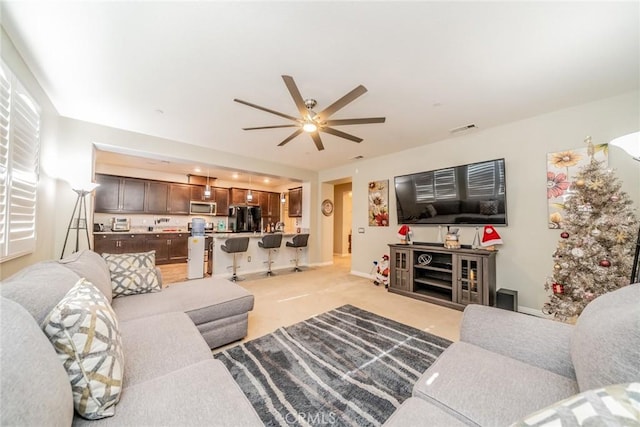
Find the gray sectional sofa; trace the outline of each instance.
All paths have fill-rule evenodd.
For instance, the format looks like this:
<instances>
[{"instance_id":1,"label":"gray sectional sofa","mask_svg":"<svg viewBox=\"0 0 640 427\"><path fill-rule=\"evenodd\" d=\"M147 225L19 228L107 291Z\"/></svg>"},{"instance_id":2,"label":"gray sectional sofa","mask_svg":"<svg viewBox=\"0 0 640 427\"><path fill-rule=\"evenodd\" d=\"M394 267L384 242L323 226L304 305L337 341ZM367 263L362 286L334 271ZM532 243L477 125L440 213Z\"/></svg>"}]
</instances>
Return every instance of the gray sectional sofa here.
<instances>
[{"instance_id":1,"label":"gray sectional sofa","mask_svg":"<svg viewBox=\"0 0 640 427\"><path fill-rule=\"evenodd\" d=\"M590 303L573 325L480 305L470 305L464 311L459 341L448 347L415 384L411 398L405 401L386 423L386 427L425 426L466 426L593 425L640 425L640 283L601 296ZM629 418L625 421L616 411L626 414Z\"/></svg>"},{"instance_id":2,"label":"gray sectional sofa","mask_svg":"<svg viewBox=\"0 0 640 427\"><path fill-rule=\"evenodd\" d=\"M109 273L102 257L90 251L84 251L62 261L40 262L24 269L0 284L0 376L0 424L5 425L106 425L129 426L154 425L263 425L255 411L222 363L214 359L210 349L246 336L248 311L253 308L253 296L241 287L224 279L204 279L171 286L159 292L127 296L111 299ZM96 420L81 419L75 412L70 380L52 344L41 327L50 312L82 277L94 284L107 298L118 319L124 363L123 387L113 416Z\"/></svg>"}]
</instances>

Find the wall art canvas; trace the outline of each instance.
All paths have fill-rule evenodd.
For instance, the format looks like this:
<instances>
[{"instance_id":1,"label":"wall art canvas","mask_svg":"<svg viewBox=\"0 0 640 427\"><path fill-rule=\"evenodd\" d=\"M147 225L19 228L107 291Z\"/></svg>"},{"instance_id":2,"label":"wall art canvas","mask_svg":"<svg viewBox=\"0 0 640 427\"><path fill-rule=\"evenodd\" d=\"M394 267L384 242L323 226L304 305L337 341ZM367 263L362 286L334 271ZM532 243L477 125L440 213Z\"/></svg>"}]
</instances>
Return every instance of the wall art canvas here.
<instances>
[{"instance_id":1,"label":"wall art canvas","mask_svg":"<svg viewBox=\"0 0 640 427\"><path fill-rule=\"evenodd\" d=\"M547 154L547 188L548 210L548 227L552 229L563 229L564 206L567 200L571 197L572 193L573 177L583 165L589 164L590 158L588 151L588 147L568 150ZM594 144L594 159L597 161L608 161L608 144Z\"/></svg>"},{"instance_id":2,"label":"wall art canvas","mask_svg":"<svg viewBox=\"0 0 640 427\"><path fill-rule=\"evenodd\" d=\"M388 201L388 196L389 192L388 187L389 180L383 180L379 181L373 181L369 182L368 198L369 202L368 214L369 220L369 226L382 226L384 227L389 226Z\"/></svg>"}]
</instances>

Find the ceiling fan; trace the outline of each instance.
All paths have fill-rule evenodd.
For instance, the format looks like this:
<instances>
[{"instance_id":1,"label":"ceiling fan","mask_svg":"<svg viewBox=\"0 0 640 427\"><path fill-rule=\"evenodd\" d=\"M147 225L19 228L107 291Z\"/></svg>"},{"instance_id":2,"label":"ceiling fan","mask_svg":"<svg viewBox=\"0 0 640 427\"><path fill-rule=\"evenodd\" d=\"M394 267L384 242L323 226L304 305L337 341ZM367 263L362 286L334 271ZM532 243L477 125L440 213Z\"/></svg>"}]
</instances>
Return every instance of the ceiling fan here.
<instances>
[{"instance_id":1,"label":"ceiling fan","mask_svg":"<svg viewBox=\"0 0 640 427\"><path fill-rule=\"evenodd\" d=\"M323 132L359 143L363 139L335 129L332 126L380 123L386 122L384 117L346 119L329 119L332 115L368 91L366 87L360 85L318 113L312 111L317 103L315 99L303 99L293 77L282 75L284 82L291 95L301 117L295 117L235 98L234 101L260 110L265 111L296 122L292 124L267 126L243 128L243 130L254 130L293 127L297 128L294 132L277 145L283 146L303 132L309 133L319 151L325 150L319 132Z\"/></svg>"}]
</instances>

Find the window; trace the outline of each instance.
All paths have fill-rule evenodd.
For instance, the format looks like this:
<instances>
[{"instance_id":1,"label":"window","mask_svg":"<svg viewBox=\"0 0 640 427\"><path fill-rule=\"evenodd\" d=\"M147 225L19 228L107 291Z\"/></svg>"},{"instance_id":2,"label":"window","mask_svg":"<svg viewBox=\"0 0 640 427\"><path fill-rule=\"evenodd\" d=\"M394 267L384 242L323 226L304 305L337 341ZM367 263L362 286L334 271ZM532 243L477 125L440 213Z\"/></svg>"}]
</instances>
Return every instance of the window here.
<instances>
[{"instance_id":1,"label":"window","mask_svg":"<svg viewBox=\"0 0 640 427\"><path fill-rule=\"evenodd\" d=\"M33 252L35 248L36 193L38 180L38 175L40 136L40 109L3 61L0 65L0 262L5 260Z\"/></svg>"},{"instance_id":2,"label":"window","mask_svg":"<svg viewBox=\"0 0 640 427\"><path fill-rule=\"evenodd\" d=\"M416 202L432 202L438 200L455 200L458 196L456 183L455 168L449 168L420 174L415 180Z\"/></svg>"}]
</instances>

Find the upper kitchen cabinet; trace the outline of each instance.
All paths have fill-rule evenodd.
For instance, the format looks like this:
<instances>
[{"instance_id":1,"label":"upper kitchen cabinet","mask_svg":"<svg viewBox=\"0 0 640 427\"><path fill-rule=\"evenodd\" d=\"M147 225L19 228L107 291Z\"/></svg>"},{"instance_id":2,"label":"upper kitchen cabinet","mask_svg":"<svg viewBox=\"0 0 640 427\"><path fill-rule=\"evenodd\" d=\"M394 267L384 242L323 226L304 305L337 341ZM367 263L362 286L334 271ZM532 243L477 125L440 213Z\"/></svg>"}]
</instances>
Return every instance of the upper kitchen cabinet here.
<instances>
[{"instance_id":1,"label":"upper kitchen cabinet","mask_svg":"<svg viewBox=\"0 0 640 427\"><path fill-rule=\"evenodd\" d=\"M146 182L144 180L97 174L96 181L99 185L95 192L95 211L107 213L144 213L145 207Z\"/></svg>"},{"instance_id":2,"label":"upper kitchen cabinet","mask_svg":"<svg viewBox=\"0 0 640 427\"><path fill-rule=\"evenodd\" d=\"M289 198L288 213L289 217L302 217L302 187L297 187L299 188L290 189L288 193Z\"/></svg>"},{"instance_id":3,"label":"upper kitchen cabinet","mask_svg":"<svg viewBox=\"0 0 640 427\"><path fill-rule=\"evenodd\" d=\"M247 194L247 190L246 189L236 188L232 188L229 190L230 196L231 205L244 205L247 203L246 198Z\"/></svg>"},{"instance_id":4,"label":"upper kitchen cabinet","mask_svg":"<svg viewBox=\"0 0 640 427\"><path fill-rule=\"evenodd\" d=\"M155 214L189 214L189 204L191 197L191 186L186 184L175 184L166 182L154 181L147 181L147 193L145 205L145 212Z\"/></svg>"},{"instance_id":5,"label":"upper kitchen cabinet","mask_svg":"<svg viewBox=\"0 0 640 427\"><path fill-rule=\"evenodd\" d=\"M166 182L158 182L152 181L147 183L147 194L145 206L145 210L147 213L166 214L169 201L169 191L170 185Z\"/></svg>"},{"instance_id":6,"label":"upper kitchen cabinet","mask_svg":"<svg viewBox=\"0 0 640 427\"><path fill-rule=\"evenodd\" d=\"M172 214L189 214L190 201L191 193L191 186L186 184L170 184L169 191L169 201L168 206L167 213Z\"/></svg>"},{"instance_id":7,"label":"upper kitchen cabinet","mask_svg":"<svg viewBox=\"0 0 640 427\"><path fill-rule=\"evenodd\" d=\"M251 201L247 201L248 189L240 188L231 188L229 191L230 195L231 205L242 205L240 206L249 205L253 205L257 206L261 203L259 200L262 192L258 191L251 190L252 195L253 197Z\"/></svg>"},{"instance_id":8,"label":"upper kitchen cabinet","mask_svg":"<svg viewBox=\"0 0 640 427\"><path fill-rule=\"evenodd\" d=\"M189 205L191 194L191 185L182 184L97 174L96 181L99 185L95 192L95 212L104 213L133 213L170 214L189 214Z\"/></svg>"},{"instance_id":9,"label":"upper kitchen cabinet","mask_svg":"<svg viewBox=\"0 0 640 427\"><path fill-rule=\"evenodd\" d=\"M228 216L229 200L229 189L225 188L220 188L214 187L212 190L215 202L216 202L216 216Z\"/></svg>"}]
</instances>

